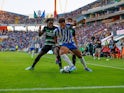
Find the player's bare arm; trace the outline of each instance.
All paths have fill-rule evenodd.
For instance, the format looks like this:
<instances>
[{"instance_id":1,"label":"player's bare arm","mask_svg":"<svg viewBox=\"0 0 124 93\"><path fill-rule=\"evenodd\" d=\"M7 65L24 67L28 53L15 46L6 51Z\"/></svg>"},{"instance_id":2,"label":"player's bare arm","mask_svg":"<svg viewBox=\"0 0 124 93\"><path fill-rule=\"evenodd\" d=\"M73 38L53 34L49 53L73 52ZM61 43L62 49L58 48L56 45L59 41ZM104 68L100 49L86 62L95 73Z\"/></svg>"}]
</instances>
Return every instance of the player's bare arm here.
<instances>
[{"instance_id":1,"label":"player's bare arm","mask_svg":"<svg viewBox=\"0 0 124 93\"><path fill-rule=\"evenodd\" d=\"M41 26L40 24L39 28L38 32L39 30L39 36L42 36L44 32L42 31L41 30Z\"/></svg>"}]
</instances>

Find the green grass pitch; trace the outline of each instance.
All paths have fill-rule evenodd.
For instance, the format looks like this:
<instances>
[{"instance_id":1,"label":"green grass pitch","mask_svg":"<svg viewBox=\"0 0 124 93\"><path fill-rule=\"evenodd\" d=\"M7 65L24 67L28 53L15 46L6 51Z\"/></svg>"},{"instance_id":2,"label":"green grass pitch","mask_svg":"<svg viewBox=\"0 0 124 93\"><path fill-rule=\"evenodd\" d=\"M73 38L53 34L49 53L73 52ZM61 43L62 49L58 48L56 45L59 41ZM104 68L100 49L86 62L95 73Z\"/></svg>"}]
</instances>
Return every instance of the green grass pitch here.
<instances>
[{"instance_id":1,"label":"green grass pitch","mask_svg":"<svg viewBox=\"0 0 124 93\"><path fill-rule=\"evenodd\" d=\"M55 57L54 55L50 55L48 54L42 57L39 62L36 66L34 71L26 71L25 68L29 66L33 63L33 61L36 56L32 59L30 55L26 53L18 52L0 52L0 93L65 93L63 92L70 93L124 93L124 59L111 59L107 62L105 58L101 58L100 60L95 60L90 56L85 56L85 58L87 62L88 67L92 69L94 71L92 72L88 72L84 70L81 63L80 63L78 59L76 64L77 70L69 74L67 73L60 73L57 64L55 64ZM66 64L63 60L63 65L67 65Z\"/></svg>"}]
</instances>

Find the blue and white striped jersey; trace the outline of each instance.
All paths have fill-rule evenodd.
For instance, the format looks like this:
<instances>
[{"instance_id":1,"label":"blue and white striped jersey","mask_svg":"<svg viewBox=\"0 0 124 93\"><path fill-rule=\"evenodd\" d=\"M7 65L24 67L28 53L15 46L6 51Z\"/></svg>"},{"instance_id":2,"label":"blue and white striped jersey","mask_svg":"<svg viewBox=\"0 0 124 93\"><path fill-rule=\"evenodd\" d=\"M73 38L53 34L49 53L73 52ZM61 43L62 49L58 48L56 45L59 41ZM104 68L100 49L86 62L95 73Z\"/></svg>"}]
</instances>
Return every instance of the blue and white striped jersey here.
<instances>
[{"instance_id":1,"label":"blue and white striped jersey","mask_svg":"<svg viewBox=\"0 0 124 93\"><path fill-rule=\"evenodd\" d=\"M58 40L60 41L58 42L60 45L64 43L70 43L74 42L73 37L75 33L75 30L74 29L70 29L66 27L65 29L61 29L59 26L58 28L54 30L55 34L55 36L59 38ZM73 35L73 33L74 33L74 34Z\"/></svg>"}]
</instances>

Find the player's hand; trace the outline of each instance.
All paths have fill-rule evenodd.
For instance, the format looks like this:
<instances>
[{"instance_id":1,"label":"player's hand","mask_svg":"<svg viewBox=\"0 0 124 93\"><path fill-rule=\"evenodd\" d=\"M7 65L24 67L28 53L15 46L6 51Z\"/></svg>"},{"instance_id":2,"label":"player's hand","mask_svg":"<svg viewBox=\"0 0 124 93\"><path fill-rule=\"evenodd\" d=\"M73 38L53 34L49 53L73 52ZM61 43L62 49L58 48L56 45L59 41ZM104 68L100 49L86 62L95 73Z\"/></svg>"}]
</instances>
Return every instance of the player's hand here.
<instances>
[{"instance_id":1,"label":"player's hand","mask_svg":"<svg viewBox=\"0 0 124 93\"><path fill-rule=\"evenodd\" d=\"M39 31L41 31L41 24L39 27Z\"/></svg>"}]
</instances>

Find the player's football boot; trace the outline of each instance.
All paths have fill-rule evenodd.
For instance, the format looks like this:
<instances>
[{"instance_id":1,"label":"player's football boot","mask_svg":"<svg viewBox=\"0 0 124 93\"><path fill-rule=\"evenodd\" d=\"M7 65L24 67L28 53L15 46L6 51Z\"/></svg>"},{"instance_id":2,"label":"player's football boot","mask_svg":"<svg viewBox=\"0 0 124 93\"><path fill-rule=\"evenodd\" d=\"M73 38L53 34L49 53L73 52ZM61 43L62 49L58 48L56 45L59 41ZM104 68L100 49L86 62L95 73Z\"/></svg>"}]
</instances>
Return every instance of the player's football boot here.
<instances>
[{"instance_id":1,"label":"player's football boot","mask_svg":"<svg viewBox=\"0 0 124 93\"><path fill-rule=\"evenodd\" d=\"M34 70L34 69L31 65L30 67L28 67L24 70Z\"/></svg>"},{"instance_id":2,"label":"player's football boot","mask_svg":"<svg viewBox=\"0 0 124 93\"><path fill-rule=\"evenodd\" d=\"M88 68L85 68L86 71L91 72L92 72L92 69Z\"/></svg>"}]
</instances>

